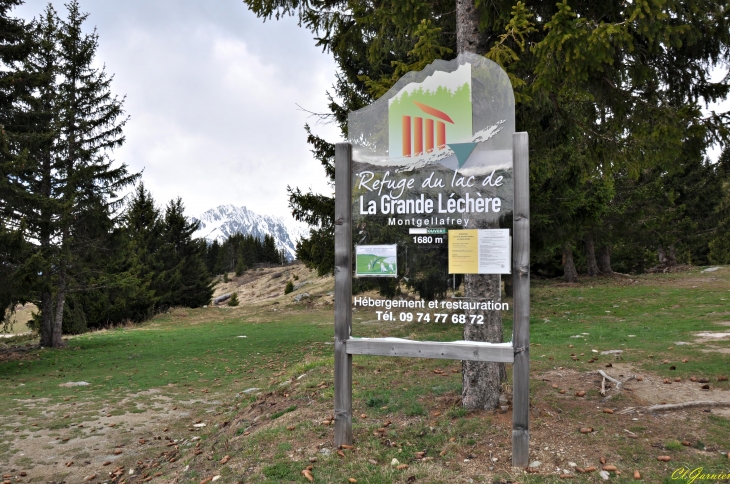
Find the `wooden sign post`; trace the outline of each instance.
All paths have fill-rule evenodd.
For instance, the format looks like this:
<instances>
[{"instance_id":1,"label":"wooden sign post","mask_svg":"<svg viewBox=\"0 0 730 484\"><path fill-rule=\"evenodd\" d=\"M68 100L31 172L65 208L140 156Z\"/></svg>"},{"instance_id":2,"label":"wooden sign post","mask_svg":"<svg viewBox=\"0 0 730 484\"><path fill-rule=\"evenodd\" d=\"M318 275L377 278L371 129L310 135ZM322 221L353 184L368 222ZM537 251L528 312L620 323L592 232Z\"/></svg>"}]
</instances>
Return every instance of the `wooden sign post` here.
<instances>
[{"instance_id":1,"label":"wooden sign post","mask_svg":"<svg viewBox=\"0 0 730 484\"><path fill-rule=\"evenodd\" d=\"M352 354L513 363L513 467L527 467L529 460L529 328L530 309L529 146L527 133L514 133L514 102L507 76L496 64L469 53L449 63L437 61L422 72L405 76L382 100L350 116L349 129L352 142L335 145L335 432L334 445L352 444ZM443 257L447 234L468 241L472 235L481 237L476 250L489 252L486 257L469 255L467 262L449 260L451 266L481 274L501 266L500 273L512 273L514 284L514 322L511 343L493 343L474 341L438 342L388 338L354 338L352 334L352 281L354 264L368 277L401 277L405 270L413 270L407 247L420 243L429 243L429 262ZM501 211L512 214L512 247L489 247L498 232L488 228L505 221ZM478 311L451 314L454 324L478 324ZM471 307L500 311L503 303L477 297ZM353 231L358 238L358 259L353 261ZM484 99L471 92L479 89L491 94ZM402 245L406 268L398 265ZM509 248L512 261L499 262ZM419 237L412 234L444 234L437 237ZM469 305L468 298L459 298L458 305ZM444 190L446 178L451 179L451 186ZM449 101L462 104L450 109ZM390 191L382 192L387 181ZM354 228L353 213L359 221ZM434 105L423 104L423 97ZM378 301L391 304L399 301Z\"/></svg>"}]
</instances>

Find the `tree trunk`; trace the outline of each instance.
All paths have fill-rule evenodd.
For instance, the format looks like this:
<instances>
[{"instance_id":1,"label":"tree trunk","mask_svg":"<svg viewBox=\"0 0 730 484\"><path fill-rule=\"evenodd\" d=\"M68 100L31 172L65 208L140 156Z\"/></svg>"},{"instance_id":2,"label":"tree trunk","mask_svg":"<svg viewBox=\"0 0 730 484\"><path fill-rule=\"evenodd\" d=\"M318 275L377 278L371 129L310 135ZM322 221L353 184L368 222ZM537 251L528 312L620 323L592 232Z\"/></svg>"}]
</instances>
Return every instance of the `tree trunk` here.
<instances>
[{"instance_id":1,"label":"tree trunk","mask_svg":"<svg viewBox=\"0 0 730 484\"><path fill-rule=\"evenodd\" d=\"M41 296L41 318L42 316L40 331L40 346L45 347L52 347L53 325L54 318L53 301L53 297L51 291L44 291Z\"/></svg>"},{"instance_id":2,"label":"tree trunk","mask_svg":"<svg viewBox=\"0 0 730 484\"><path fill-rule=\"evenodd\" d=\"M573 254L571 244L566 242L563 247L563 256L564 278L565 282L577 282L578 278L577 270L573 258Z\"/></svg>"},{"instance_id":3,"label":"tree trunk","mask_svg":"<svg viewBox=\"0 0 730 484\"><path fill-rule=\"evenodd\" d=\"M52 347L53 322L54 318L52 289L53 284L50 259L52 226L52 212L45 203L40 210L40 244L44 262L42 278L41 308L40 346L45 347ZM52 199L52 166L50 153L47 149L43 154L41 166L42 172L42 180L41 193L45 202ZM46 104L44 108L50 111L50 107Z\"/></svg>"},{"instance_id":4,"label":"tree trunk","mask_svg":"<svg viewBox=\"0 0 730 484\"><path fill-rule=\"evenodd\" d=\"M513 282L513 278L511 274L506 274L503 279L504 283L504 292L506 297L513 297L513 293L514 287Z\"/></svg>"},{"instance_id":5,"label":"tree trunk","mask_svg":"<svg viewBox=\"0 0 730 484\"><path fill-rule=\"evenodd\" d=\"M660 265L666 267L667 265L667 257L666 252L663 247L662 245L659 245L657 250L658 260Z\"/></svg>"},{"instance_id":6,"label":"tree trunk","mask_svg":"<svg viewBox=\"0 0 730 484\"><path fill-rule=\"evenodd\" d=\"M501 380L507 376L504 363L462 361L462 405L468 409L493 409L497 408L501 391ZM456 20L457 54L468 52L483 54L487 51L486 35L479 35L479 14L473 0L456 0ZM463 339L467 341L502 342L502 330L501 311L481 312L485 318L483 325L472 325L468 323L464 325ZM464 282L465 296L469 298L480 298L496 301L501 299L500 275L466 275ZM489 223L482 226L474 226L469 228L492 228Z\"/></svg>"},{"instance_id":7,"label":"tree trunk","mask_svg":"<svg viewBox=\"0 0 730 484\"><path fill-rule=\"evenodd\" d=\"M595 251L594 238L592 234L588 234L585 238L585 242L587 265L587 275L590 277L594 277L598 275L599 271L598 264L596 258Z\"/></svg>"},{"instance_id":8,"label":"tree trunk","mask_svg":"<svg viewBox=\"0 0 730 484\"><path fill-rule=\"evenodd\" d=\"M456 30L457 54L468 52L482 54L486 53L487 49L487 43L484 35L480 35L479 30L479 24L480 16L473 0L456 0Z\"/></svg>"},{"instance_id":9,"label":"tree trunk","mask_svg":"<svg viewBox=\"0 0 730 484\"><path fill-rule=\"evenodd\" d=\"M463 387L462 392L462 405L468 409L493 409L498 406L501 389L501 380L506 375L504 364L489 362L463 361L462 366ZM474 311L468 310L467 315L478 314L484 316L484 325L465 323L463 335L464 340L501 343L503 335L501 313L497 311ZM464 288L466 297L471 298L485 298L500 301L500 275L478 275L470 274L465 276Z\"/></svg>"},{"instance_id":10,"label":"tree trunk","mask_svg":"<svg viewBox=\"0 0 730 484\"><path fill-rule=\"evenodd\" d=\"M676 250L674 244L669 245L669 253L667 257L667 263L669 267L673 267L677 265L676 254Z\"/></svg>"},{"instance_id":11,"label":"tree trunk","mask_svg":"<svg viewBox=\"0 0 730 484\"><path fill-rule=\"evenodd\" d=\"M62 338L62 328L64 307L65 303L66 283L66 272L64 267L61 267L59 274L59 278L56 296L54 303L54 315L52 327L50 347L57 348L65 346L65 343Z\"/></svg>"},{"instance_id":12,"label":"tree trunk","mask_svg":"<svg viewBox=\"0 0 730 484\"><path fill-rule=\"evenodd\" d=\"M599 252L598 263L599 270L602 274L609 275L613 273L611 265L611 249L610 245L605 245L600 248Z\"/></svg>"}]
</instances>

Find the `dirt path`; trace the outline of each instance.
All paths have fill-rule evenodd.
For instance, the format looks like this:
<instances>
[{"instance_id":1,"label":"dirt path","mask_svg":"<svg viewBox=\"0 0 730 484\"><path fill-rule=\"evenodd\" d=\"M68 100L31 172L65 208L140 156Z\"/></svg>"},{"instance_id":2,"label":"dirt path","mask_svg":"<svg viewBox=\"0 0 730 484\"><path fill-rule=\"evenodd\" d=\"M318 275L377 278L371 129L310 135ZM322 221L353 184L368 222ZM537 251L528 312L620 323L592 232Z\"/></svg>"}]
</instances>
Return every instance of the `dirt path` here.
<instances>
[{"instance_id":1,"label":"dirt path","mask_svg":"<svg viewBox=\"0 0 730 484\"><path fill-rule=\"evenodd\" d=\"M139 468L143 462L176 446L189 446L199 439L197 435L207 430L221 401L217 399L221 395L183 401L174 395L166 395L165 390L152 389L127 396L113 403L98 401L76 402L71 399L67 402L49 405L47 399L18 400L15 414L1 419L3 448L2 465L3 479L12 482L52 482L57 483L106 482L123 467L127 482L141 479Z\"/></svg>"}]
</instances>

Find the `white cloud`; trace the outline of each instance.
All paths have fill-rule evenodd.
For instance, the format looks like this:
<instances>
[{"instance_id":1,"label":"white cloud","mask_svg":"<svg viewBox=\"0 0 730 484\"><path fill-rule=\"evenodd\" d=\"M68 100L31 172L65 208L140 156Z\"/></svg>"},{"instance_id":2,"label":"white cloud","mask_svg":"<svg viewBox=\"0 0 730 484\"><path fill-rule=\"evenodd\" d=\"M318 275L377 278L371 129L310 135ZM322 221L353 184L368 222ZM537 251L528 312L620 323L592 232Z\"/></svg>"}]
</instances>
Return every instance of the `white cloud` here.
<instances>
[{"instance_id":1,"label":"white cloud","mask_svg":"<svg viewBox=\"0 0 730 484\"><path fill-rule=\"evenodd\" d=\"M115 77L112 87L114 93L126 97L125 108L131 118L125 130L127 143L113 154L115 159L128 165L132 171L144 171L143 180L160 204L181 196L191 216L222 204L245 205L259 214L288 215L287 184L330 193L321 165L311 157L303 128L308 115L297 108L297 103L315 111L326 112L326 92L334 81L335 63L314 44L311 33L297 26L293 19L264 23L248 11L242 2L207 2L160 0L135 0L113 3L102 0L82 0L81 8L91 14L87 22L88 31L97 25L100 44L97 59ZM46 1L30 0L15 13L27 18L39 15ZM316 132L335 142L340 132L333 126L318 126ZM62 18L67 13L61 2L57 0L54 4Z\"/></svg>"}]
</instances>

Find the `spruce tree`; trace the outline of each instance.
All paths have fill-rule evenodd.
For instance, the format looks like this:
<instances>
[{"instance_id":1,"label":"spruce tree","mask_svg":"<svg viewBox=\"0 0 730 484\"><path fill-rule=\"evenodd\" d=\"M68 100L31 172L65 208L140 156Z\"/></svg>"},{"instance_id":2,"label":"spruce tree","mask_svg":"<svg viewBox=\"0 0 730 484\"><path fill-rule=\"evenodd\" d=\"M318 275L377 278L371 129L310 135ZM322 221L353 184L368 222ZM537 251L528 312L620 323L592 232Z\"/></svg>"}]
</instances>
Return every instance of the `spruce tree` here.
<instances>
[{"instance_id":1,"label":"spruce tree","mask_svg":"<svg viewBox=\"0 0 730 484\"><path fill-rule=\"evenodd\" d=\"M184 215L184 208L183 201L179 198L168 202L162 222L162 243L157 256L163 265L161 273L155 280L154 284L155 294L159 299L158 308L165 309L176 306L199 307L209 303L213 293L213 282L205 264L205 256L207 247L205 241L201 239L193 239L192 234L199 229L199 221L191 222Z\"/></svg>"},{"instance_id":2,"label":"spruce tree","mask_svg":"<svg viewBox=\"0 0 730 484\"><path fill-rule=\"evenodd\" d=\"M22 276L22 269L30 248L24 238L24 228L20 225L19 209L27 204L22 187L22 161L18 160L18 152L14 145L13 138L16 131L22 128L22 111L19 106L20 98L32 87L29 77L23 70L18 68L29 55L32 45L30 41L29 28L21 19L11 17L11 10L23 2L19 0L0 0L0 324L4 321L6 315L11 313L16 303L29 298L28 289Z\"/></svg>"},{"instance_id":3,"label":"spruce tree","mask_svg":"<svg viewBox=\"0 0 730 484\"><path fill-rule=\"evenodd\" d=\"M82 286L89 281L88 272L95 270L91 265L85 264L81 255L86 251L103 244L106 231L84 230L84 225L99 222L107 223L121 203L119 192L139 178L139 174L130 174L124 164L114 165L109 153L124 143L123 128L126 122L121 100L111 94L111 78L104 70L93 67L98 41L97 33L83 34L82 27L88 16L80 11L78 1L73 0L67 5L68 17L60 21L56 39L59 61L56 105L58 132L56 152L58 159L58 192L56 196L60 204L60 210L56 215L58 222L57 254L54 260L55 272L52 326L49 333L41 331L41 345L56 347L63 346L62 329L65 299L69 291Z\"/></svg>"}]
</instances>

